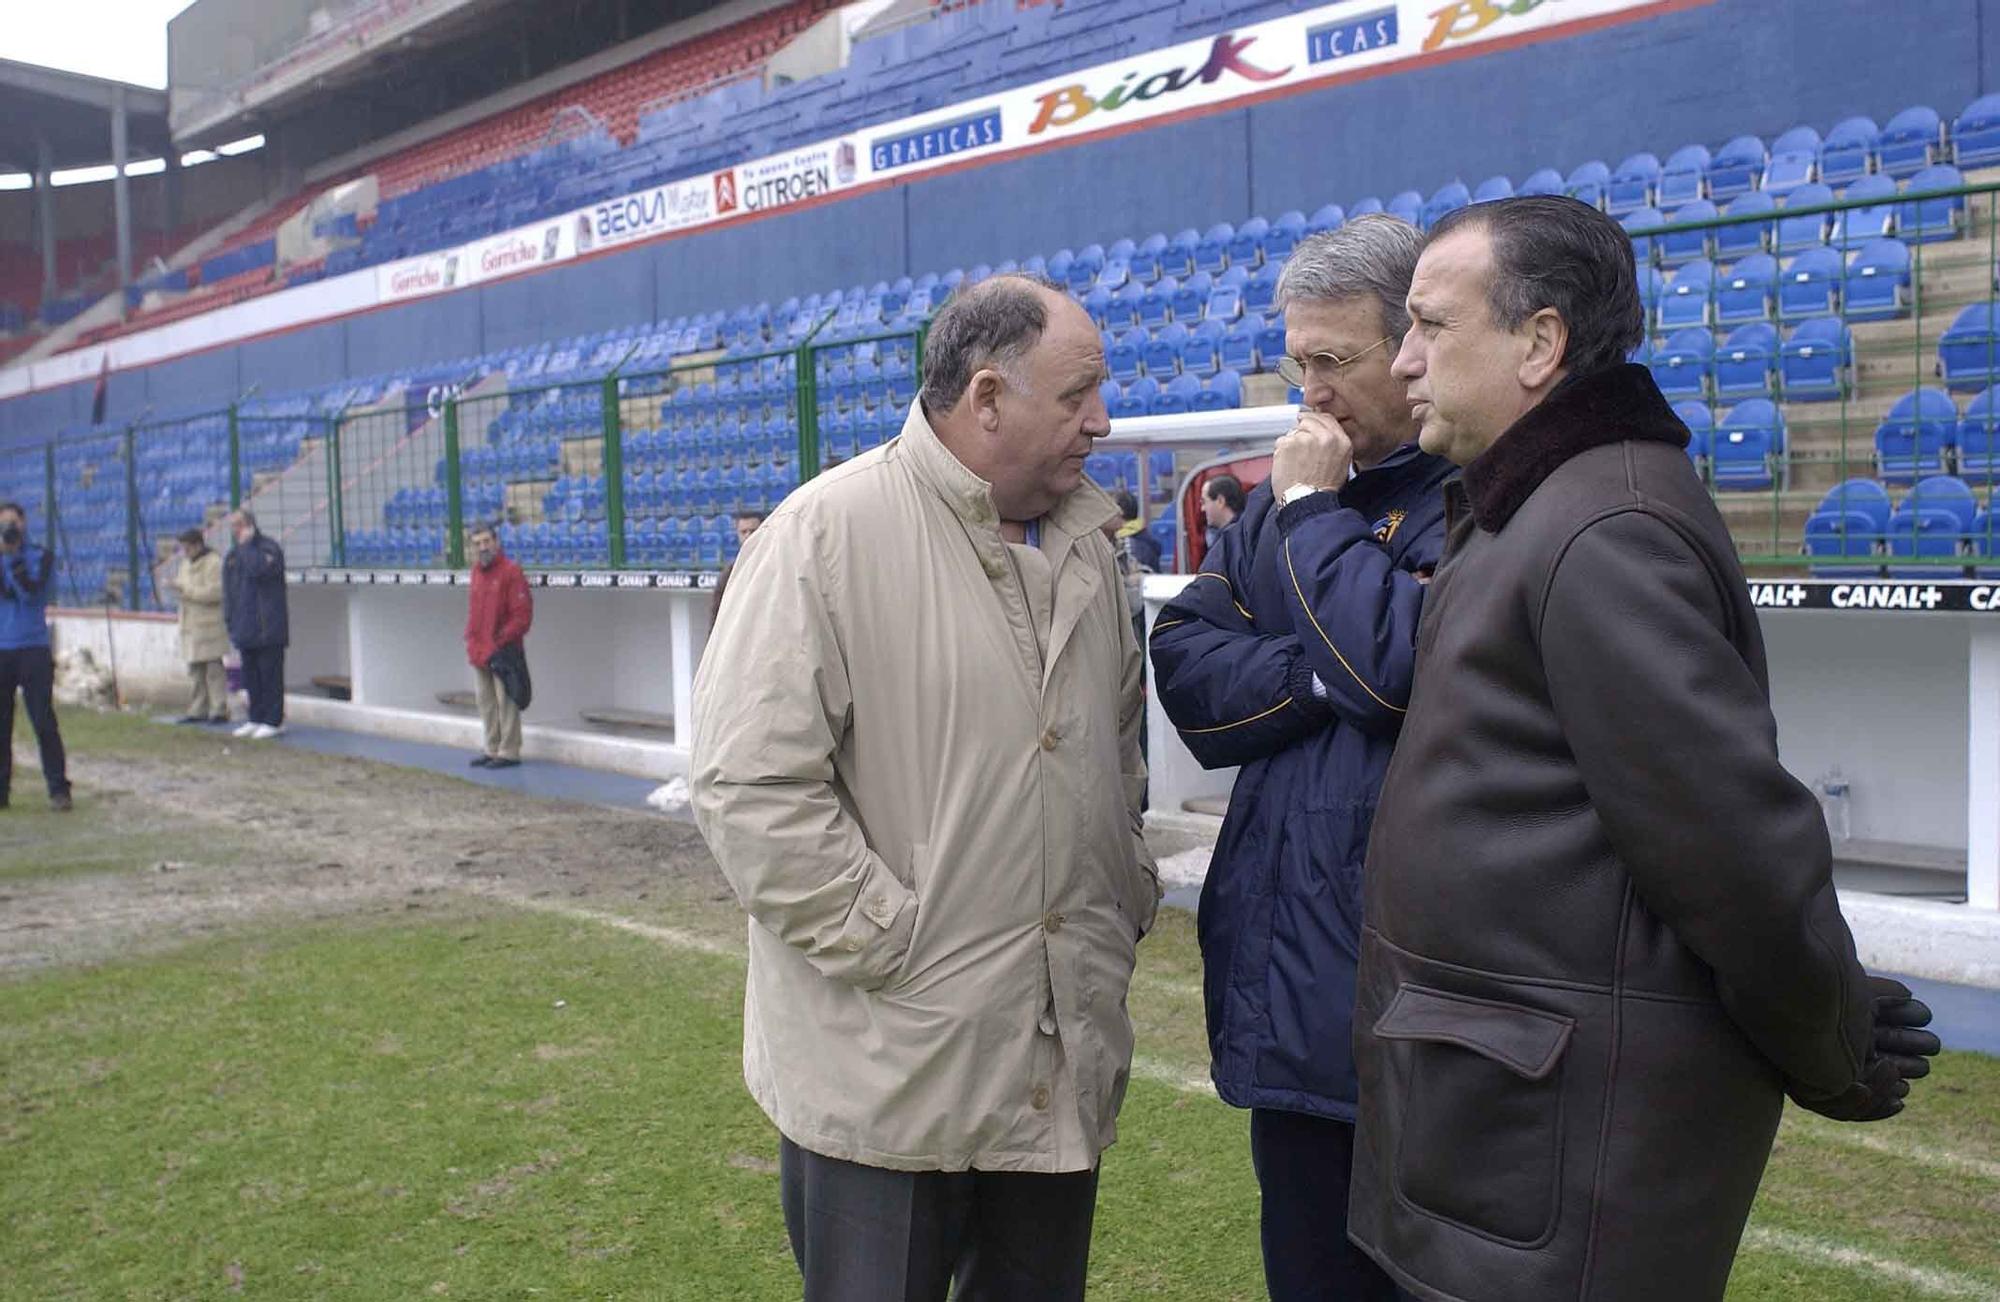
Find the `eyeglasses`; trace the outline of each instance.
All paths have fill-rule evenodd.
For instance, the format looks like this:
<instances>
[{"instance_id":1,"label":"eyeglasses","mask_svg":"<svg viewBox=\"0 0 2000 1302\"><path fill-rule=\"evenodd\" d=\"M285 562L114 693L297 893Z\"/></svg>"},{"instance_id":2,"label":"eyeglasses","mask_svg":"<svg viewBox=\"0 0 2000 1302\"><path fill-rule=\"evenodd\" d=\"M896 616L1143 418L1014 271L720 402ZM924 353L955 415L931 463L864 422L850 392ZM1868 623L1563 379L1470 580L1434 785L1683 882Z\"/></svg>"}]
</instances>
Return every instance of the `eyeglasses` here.
<instances>
[{"instance_id":1,"label":"eyeglasses","mask_svg":"<svg viewBox=\"0 0 2000 1302\"><path fill-rule=\"evenodd\" d=\"M1326 384L1334 383L1342 369L1391 341L1394 336L1385 336L1350 357L1343 358L1329 351L1318 352L1303 360L1288 354L1280 358L1277 364L1277 371L1287 384L1296 388L1304 388L1309 377Z\"/></svg>"}]
</instances>

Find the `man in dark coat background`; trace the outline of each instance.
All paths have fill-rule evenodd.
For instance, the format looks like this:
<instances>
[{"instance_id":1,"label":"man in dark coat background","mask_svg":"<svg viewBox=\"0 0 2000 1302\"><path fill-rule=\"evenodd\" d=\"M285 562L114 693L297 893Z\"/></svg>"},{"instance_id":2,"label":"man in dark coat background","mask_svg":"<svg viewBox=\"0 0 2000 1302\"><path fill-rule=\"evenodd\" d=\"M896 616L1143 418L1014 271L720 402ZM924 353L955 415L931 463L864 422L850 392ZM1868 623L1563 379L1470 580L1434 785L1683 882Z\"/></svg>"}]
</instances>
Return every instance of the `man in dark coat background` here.
<instances>
[{"instance_id":1,"label":"man in dark coat background","mask_svg":"<svg viewBox=\"0 0 2000 1302\"><path fill-rule=\"evenodd\" d=\"M1262 1234L1267 1283L1274 1302L1360 1302L1394 1296L1388 1277L1344 1238L1356 1097L1349 1039L1360 928L1361 871L1373 808L1408 698L1424 581L1443 549L1442 483L1455 468L1416 447L1417 425L1389 366L1409 321L1402 306L1423 239L1412 225L1380 215L1305 240L1286 263L1277 293L1286 317L1288 355L1279 367L1305 397L1296 428L1277 442L1270 481L1251 492L1236 526L1223 530L1195 580L1159 614L1151 645L1160 700L1196 758L1208 768L1242 765L1199 904L1213 1078L1224 1101L1251 1109L1252 1154L1262 1191Z\"/></svg>"},{"instance_id":2,"label":"man in dark coat background","mask_svg":"<svg viewBox=\"0 0 2000 1302\"><path fill-rule=\"evenodd\" d=\"M1780 766L1759 626L1726 526L1684 452L1688 436L1644 368L1625 361L1644 334L1631 245L1615 221L1573 199L1525 198L1472 206L1434 229L1408 295L1412 325L1394 365L1422 427L1421 446L1466 467L1448 490L1448 544L1423 610L1411 707L1380 798L1369 855L1355 1040L1361 1099L1350 1233L1417 1298L1487 1302L1655 1298L1686 1302L1720 1299L1786 1096L1837 1120L1892 1116L1939 1046L1906 988L1863 972L1832 889L1829 839L1815 797Z\"/></svg>"},{"instance_id":3,"label":"man in dark coat background","mask_svg":"<svg viewBox=\"0 0 2000 1302\"><path fill-rule=\"evenodd\" d=\"M233 734L238 737L261 740L277 736L284 728L284 659L288 641L288 610L284 554L279 543L260 532L254 513L239 509L230 521L235 544L224 561L225 622L231 642L239 649L243 682L249 699L248 721Z\"/></svg>"}]
</instances>

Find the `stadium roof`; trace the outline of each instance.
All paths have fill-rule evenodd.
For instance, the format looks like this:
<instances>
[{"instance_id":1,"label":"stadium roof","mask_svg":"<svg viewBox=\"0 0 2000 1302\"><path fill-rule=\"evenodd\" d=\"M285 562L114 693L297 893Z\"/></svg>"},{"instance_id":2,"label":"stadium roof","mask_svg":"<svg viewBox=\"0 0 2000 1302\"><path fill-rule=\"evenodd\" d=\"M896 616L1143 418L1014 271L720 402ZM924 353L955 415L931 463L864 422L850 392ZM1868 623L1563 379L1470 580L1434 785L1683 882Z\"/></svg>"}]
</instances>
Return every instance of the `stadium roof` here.
<instances>
[{"instance_id":1,"label":"stadium roof","mask_svg":"<svg viewBox=\"0 0 2000 1302\"><path fill-rule=\"evenodd\" d=\"M114 90L123 87L128 123L128 159L165 157L170 147L165 91L0 58L0 171L33 172L37 165L37 139L46 137L51 151L51 166L57 169L101 165L112 161L112 103Z\"/></svg>"}]
</instances>

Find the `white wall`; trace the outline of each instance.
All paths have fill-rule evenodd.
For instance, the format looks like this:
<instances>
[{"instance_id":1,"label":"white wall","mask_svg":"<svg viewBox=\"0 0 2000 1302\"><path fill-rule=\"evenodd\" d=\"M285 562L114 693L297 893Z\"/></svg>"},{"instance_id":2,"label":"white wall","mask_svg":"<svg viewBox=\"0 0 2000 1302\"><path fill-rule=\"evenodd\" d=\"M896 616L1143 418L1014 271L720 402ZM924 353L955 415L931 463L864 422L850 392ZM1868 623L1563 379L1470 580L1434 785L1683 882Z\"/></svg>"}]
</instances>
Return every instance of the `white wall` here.
<instances>
[{"instance_id":1,"label":"white wall","mask_svg":"<svg viewBox=\"0 0 2000 1302\"><path fill-rule=\"evenodd\" d=\"M178 624L174 616L114 611L108 616L101 610L50 610L51 646L57 655L76 646L89 649L99 664L108 668L115 664L121 699L129 703L185 705L189 688L186 667L181 660Z\"/></svg>"},{"instance_id":2,"label":"white wall","mask_svg":"<svg viewBox=\"0 0 2000 1302\"><path fill-rule=\"evenodd\" d=\"M1764 611L1763 618L1781 755L1788 769L1817 791L1819 781L1836 766L1849 784L1851 833L1855 839L1965 850L1968 824L1968 621L1950 616L1807 611Z\"/></svg>"}]
</instances>

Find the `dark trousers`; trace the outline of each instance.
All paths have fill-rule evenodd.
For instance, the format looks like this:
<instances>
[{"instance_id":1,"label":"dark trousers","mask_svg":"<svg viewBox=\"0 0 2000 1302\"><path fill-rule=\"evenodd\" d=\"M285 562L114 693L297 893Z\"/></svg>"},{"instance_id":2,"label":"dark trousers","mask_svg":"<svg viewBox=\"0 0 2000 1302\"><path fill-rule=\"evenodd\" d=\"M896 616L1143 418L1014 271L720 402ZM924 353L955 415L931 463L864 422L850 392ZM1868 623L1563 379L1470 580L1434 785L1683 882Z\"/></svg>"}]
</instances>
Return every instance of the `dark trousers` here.
<instances>
[{"instance_id":1,"label":"dark trousers","mask_svg":"<svg viewBox=\"0 0 2000 1302\"><path fill-rule=\"evenodd\" d=\"M54 673L51 649L45 646L0 651L0 798L8 795L11 783L15 693L20 692L36 738L48 792L53 796L69 792L65 752L52 703Z\"/></svg>"},{"instance_id":2,"label":"dark trousers","mask_svg":"<svg viewBox=\"0 0 2000 1302\"><path fill-rule=\"evenodd\" d=\"M242 677L248 697L248 721L275 727L283 725L284 700L283 675L285 648L281 646L268 648L241 648Z\"/></svg>"},{"instance_id":3,"label":"dark trousers","mask_svg":"<svg viewBox=\"0 0 2000 1302\"><path fill-rule=\"evenodd\" d=\"M955 1302L1074 1302L1083 1298L1097 1184L1096 1171L1073 1174L898 1172L818 1156L784 1139L781 1143L781 1195L788 1234L804 1280L804 1302L943 1302L955 1281Z\"/></svg>"},{"instance_id":4,"label":"dark trousers","mask_svg":"<svg viewBox=\"0 0 2000 1302\"><path fill-rule=\"evenodd\" d=\"M1284 1111L1254 1109L1251 1120L1252 1156L1262 1195L1262 1245L1268 1291L1273 1302L1392 1302L1403 1296L1387 1275L1346 1236L1355 1127L1340 1121Z\"/></svg>"}]
</instances>

